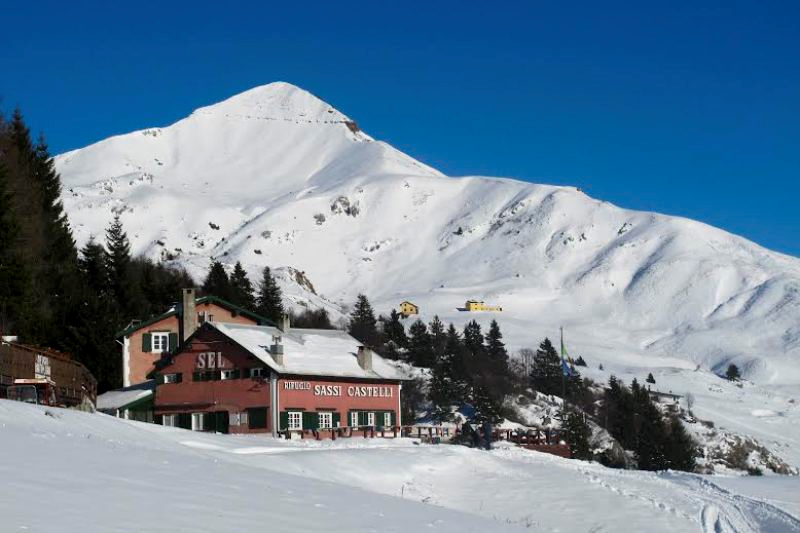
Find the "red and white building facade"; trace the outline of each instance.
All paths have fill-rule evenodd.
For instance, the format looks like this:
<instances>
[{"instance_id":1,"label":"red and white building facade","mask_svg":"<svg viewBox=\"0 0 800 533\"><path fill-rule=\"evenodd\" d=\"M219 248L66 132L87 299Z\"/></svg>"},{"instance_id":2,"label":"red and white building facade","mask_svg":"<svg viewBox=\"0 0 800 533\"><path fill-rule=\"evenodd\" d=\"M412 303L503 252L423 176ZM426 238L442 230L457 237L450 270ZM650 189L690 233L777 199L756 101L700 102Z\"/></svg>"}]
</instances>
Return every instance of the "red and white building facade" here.
<instances>
[{"instance_id":1,"label":"red and white building facade","mask_svg":"<svg viewBox=\"0 0 800 533\"><path fill-rule=\"evenodd\" d=\"M332 434L339 428L393 430L401 425L400 398L403 378L393 366L345 332L336 330L290 329L287 321L280 327L230 323L207 322L188 337L174 353L163 360L156 373L157 384L154 401L154 414L165 425L197 430L237 433L306 434Z\"/></svg>"}]
</instances>

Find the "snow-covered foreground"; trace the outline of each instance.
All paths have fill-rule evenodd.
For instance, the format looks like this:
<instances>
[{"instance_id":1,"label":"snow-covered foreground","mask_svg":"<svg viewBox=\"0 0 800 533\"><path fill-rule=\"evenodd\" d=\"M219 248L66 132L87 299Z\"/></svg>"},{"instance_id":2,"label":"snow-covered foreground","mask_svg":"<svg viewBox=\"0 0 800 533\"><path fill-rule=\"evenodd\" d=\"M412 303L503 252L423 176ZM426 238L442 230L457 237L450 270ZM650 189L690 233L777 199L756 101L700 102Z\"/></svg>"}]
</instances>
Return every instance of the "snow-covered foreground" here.
<instances>
[{"instance_id":1,"label":"snow-covered foreground","mask_svg":"<svg viewBox=\"0 0 800 533\"><path fill-rule=\"evenodd\" d=\"M0 401L0 472L4 488L0 504L0 531L171 531L507 531L800 531L800 480L793 477L730 478L671 473L660 474L612 470L596 465L506 447L487 452L452 446L416 445L411 439L385 440L344 439L333 442L289 442L261 436L214 435L119 420L104 415L81 413Z\"/></svg>"}]
</instances>

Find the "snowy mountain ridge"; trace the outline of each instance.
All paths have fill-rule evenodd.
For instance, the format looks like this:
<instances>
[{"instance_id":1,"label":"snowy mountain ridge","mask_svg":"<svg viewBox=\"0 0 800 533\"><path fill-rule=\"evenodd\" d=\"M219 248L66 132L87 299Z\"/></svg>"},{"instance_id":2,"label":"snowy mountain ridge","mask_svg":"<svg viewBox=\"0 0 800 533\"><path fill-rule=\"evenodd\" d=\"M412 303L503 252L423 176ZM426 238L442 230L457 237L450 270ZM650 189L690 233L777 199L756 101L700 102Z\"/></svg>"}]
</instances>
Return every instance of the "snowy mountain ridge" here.
<instances>
[{"instance_id":1,"label":"snowy mountain ridge","mask_svg":"<svg viewBox=\"0 0 800 533\"><path fill-rule=\"evenodd\" d=\"M79 244L102 234L114 212L120 212L134 252L183 264L200 280L213 256L232 266L239 259L254 279L263 265L299 272L316 287L315 293L283 276L287 297L296 305L323 305L336 312L363 291L383 313L407 299L419 304L425 321L437 314L447 321L499 319L510 348L530 346L565 325L573 351L619 367L655 365L692 369L697 365L716 372L735 361L749 378L761 383L796 385L800 379L800 262L708 225L686 219L624 209L591 198L576 188L533 184L510 179L447 176L360 131L354 121L306 91L286 83L272 83L200 109L172 125L114 137L55 157L64 185L63 200ZM503 306L503 314L458 312L469 297Z\"/></svg>"}]
</instances>

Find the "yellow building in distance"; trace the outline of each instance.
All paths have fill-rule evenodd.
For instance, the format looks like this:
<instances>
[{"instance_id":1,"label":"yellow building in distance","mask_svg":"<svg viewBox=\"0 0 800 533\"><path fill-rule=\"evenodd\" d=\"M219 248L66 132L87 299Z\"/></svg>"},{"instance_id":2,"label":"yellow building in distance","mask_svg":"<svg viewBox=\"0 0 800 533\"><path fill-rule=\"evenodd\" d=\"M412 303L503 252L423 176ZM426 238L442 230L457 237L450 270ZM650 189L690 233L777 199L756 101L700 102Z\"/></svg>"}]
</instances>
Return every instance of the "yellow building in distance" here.
<instances>
[{"instance_id":1,"label":"yellow building in distance","mask_svg":"<svg viewBox=\"0 0 800 533\"><path fill-rule=\"evenodd\" d=\"M472 300L468 300L465 304L466 311L489 311L502 312L502 307L492 305L488 305L483 301Z\"/></svg>"},{"instance_id":2,"label":"yellow building in distance","mask_svg":"<svg viewBox=\"0 0 800 533\"><path fill-rule=\"evenodd\" d=\"M399 304L400 314L407 318L412 315L415 315L419 313L419 307L411 302L407 301L404 301Z\"/></svg>"}]
</instances>

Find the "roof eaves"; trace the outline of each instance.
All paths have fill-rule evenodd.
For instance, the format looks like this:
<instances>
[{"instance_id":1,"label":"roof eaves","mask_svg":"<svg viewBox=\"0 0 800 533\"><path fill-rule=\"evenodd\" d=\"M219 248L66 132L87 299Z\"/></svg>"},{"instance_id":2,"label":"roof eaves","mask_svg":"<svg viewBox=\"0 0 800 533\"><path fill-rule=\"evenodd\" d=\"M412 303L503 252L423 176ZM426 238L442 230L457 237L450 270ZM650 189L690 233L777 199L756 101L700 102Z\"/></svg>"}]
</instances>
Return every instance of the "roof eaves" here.
<instances>
[{"instance_id":1,"label":"roof eaves","mask_svg":"<svg viewBox=\"0 0 800 533\"><path fill-rule=\"evenodd\" d=\"M277 325L271 320L239 306L222 298L212 295L206 295L196 299L196 303L215 303L227 308L230 310L234 310L241 315L247 316L257 322L261 325L277 327Z\"/></svg>"},{"instance_id":2,"label":"roof eaves","mask_svg":"<svg viewBox=\"0 0 800 533\"><path fill-rule=\"evenodd\" d=\"M115 334L115 338L118 339L125 336L128 336L132 333L142 328L146 327L166 318L177 314L177 310L173 309L164 313L160 315L155 316L131 326Z\"/></svg>"}]
</instances>

